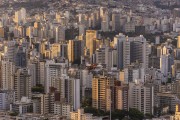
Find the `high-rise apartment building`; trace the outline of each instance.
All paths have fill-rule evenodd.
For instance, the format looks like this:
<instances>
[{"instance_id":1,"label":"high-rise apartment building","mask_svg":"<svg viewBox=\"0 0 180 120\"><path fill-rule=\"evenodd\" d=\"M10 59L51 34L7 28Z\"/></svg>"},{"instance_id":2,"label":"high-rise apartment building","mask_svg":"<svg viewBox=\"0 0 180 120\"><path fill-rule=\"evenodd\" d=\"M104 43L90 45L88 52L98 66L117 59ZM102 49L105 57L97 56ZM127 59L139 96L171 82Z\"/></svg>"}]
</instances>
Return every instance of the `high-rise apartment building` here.
<instances>
[{"instance_id":1,"label":"high-rise apartment building","mask_svg":"<svg viewBox=\"0 0 180 120\"><path fill-rule=\"evenodd\" d=\"M20 10L15 12L15 17L14 21L18 24L25 23L26 21L26 9L25 8L21 8Z\"/></svg>"},{"instance_id":2,"label":"high-rise apartment building","mask_svg":"<svg viewBox=\"0 0 180 120\"><path fill-rule=\"evenodd\" d=\"M40 98L41 102L41 114L48 114L49 112L49 95L47 94L41 94Z\"/></svg>"},{"instance_id":3,"label":"high-rise apartment building","mask_svg":"<svg viewBox=\"0 0 180 120\"><path fill-rule=\"evenodd\" d=\"M67 119L70 119L70 112L74 111L73 110L73 106L70 104L63 103L59 102L55 102L54 105L54 113L55 115L59 115L66 116Z\"/></svg>"},{"instance_id":4,"label":"high-rise apartment building","mask_svg":"<svg viewBox=\"0 0 180 120\"><path fill-rule=\"evenodd\" d=\"M15 22L19 24L21 20L21 11L16 11L15 14Z\"/></svg>"},{"instance_id":5,"label":"high-rise apartment building","mask_svg":"<svg viewBox=\"0 0 180 120\"><path fill-rule=\"evenodd\" d=\"M123 42L123 56L120 55L123 58L123 68L127 67L131 63L130 52L131 52L131 49L130 50L131 43L128 37L128 38ZM122 65L121 65L122 68ZM119 55L118 55L119 56ZM120 59L121 59L121 58ZM121 63L121 62L120 62Z\"/></svg>"},{"instance_id":6,"label":"high-rise apartment building","mask_svg":"<svg viewBox=\"0 0 180 120\"><path fill-rule=\"evenodd\" d=\"M4 48L4 57L7 61L8 60L12 62L14 62L15 58L15 53L17 48L16 45L17 44L16 41L8 41L6 46Z\"/></svg>"},{"instance_id":7,"label":"high-rise apartment building","mask_svg":"<svg viewBox=\"0 0 180 120\"><path fill-rule=\"evenodd\" d=\"M104 15L103 15L101 19L102 19L101 24L101 29L104 33L105 32L109 31L109 20L110 22L109 17L109 13L106 11Z\"/></svg>"},{"instance_id":8,"label":"high-rise apartment building","mask_svg":"<svg viewBox=\"0 0 180 120\"><path fill-rule=\"evenodd\" d=\"M120 34L115 36L114 39L115 44L117 48L117 55L118 53L117 58L117 66L119 69L123 69L123 65L124 67L123 62L124 64L123 59L123 52L125 52L125 53L129 51L125 51L128 49L123 49L124 44L123 46L124 41L126 41L126 36L120 33Z\"/></svg>"},{"instance_id":9,"label":"high-rise apartment building","mask_svg":"<svg viewBox=\"0 0 180 120\"><path fill-rule=\"evenodd\" d=\"M1 62L1 78L2 76L1 81L2 82L1 85L3 90L14 90L14 85L13 76L11 75L13 75L15 71L15 67L14 63L9 61L10 60L6 61L4 60L2 61Z\"/></svg>"},{"instance_id":10,"label":"high-rise apartment building","mask_svg":"<svg viewBox=\"0 0 180 120\"><path fill-rule=\"evenodd\" d=\"M168 76L168 72L169 74L172 70L172 67L171 67L174 63L174 61L173 56L169 54L164 54L166 55L161 55L160 60L160 69L161 71L164 75L166 77Z\"/></svg>"},{"instance_id":11,"label":"high-rise apartment building","mask_svg":"<svg viewBox=\"0 0 180 120\"><path fill-rule=\"evenodd\" d=\"M80 108L80 79L70 78L70 76L65 75L67 74L63 74L59 77L53 78L52 81L52 87L53 87L58 91L60 92L60 98L61 102L67 103L73 105L73 109L76 110Z\"/></svg>"},{"instance_id":12,"label":"high-rise apartment building","mask_svg":"<svg viewBox=\"0 0 180 120\"><path fill-rule=\"evenodd\" d=\"M97 108L95 109L100 109L105 111L106 109L106 90L108 82L109 82L107 78L103 77L100 78L96 77L98 78L93 78L92 83L92 107Z\"/></svg>"},{"instance_id":13,"label":"high-rise apartment building","mask_svg":"<svg viewBox=\"0 0 180 120\"><path fill-rule=\"evenodd\" d=\"M80 74L80 85L81 89L80 87L81 91L81 97L85 98L88 97L86 98L91 97L92 97L91 93L92 85L93 74L87 69L85 69L81 71ZM90 94L87 93L91 92L90 93Z\"/></svg>"},{"instance_id":14,"label":"high-rise apartment building","mask_svg":"<svg viewBox=\"0 0 180 120\"><path fill-rule=\"evenodd\" d=\"M43 72L46 70L43 71L43 70L40 71L40 61L36 59L34 60L32 60L28 61L28 65L27 65L29 69L29 73L31 76L31 80L32 78L31 83L32 81L32 86L36 86L36 85L40 84L44 86L44 83L41 83L40 80L40 72Z\"/></svg>"},{"instance_id":15,"label":"high-rise apartment building","mask_svg":"<svg viewBox=\"0 0 180 120\"><path fill-rule=\"evenodd\" d=\"M131 108L135 108L144 113L144 114L148 113L149 114L153 114L154 112L154 87L151 85L144 85L137 83L131 83L133 82L129 83L129 98L128 96L129 102L128 100L129 104L130 109Z\"/></svg>"},{"instance_id":16,"label":"high-rise apartment building","mask_svg":"<svg viewBox=\"0 0 180 120\"><path fill-rule=\"evenodd\" d=\"M145 81L144 76L145 78L145 71L141 64L137 63L132 63L134 64L129 65L125 68L124 69L124 82L128 83L129 82L133 82L138 81L142 83L146 82Z\"/></svg>"},{"instance_id":17,"label":"high-rise apartment building","mask_svg":"<svg viewBox=\"0 0 180 120\"><path fill-rule=\"evenodd\" d=\"M149 57L148 59L149 53L148 49L149 50L147 46L148 45L145 38L141 35L141 36L133 38L134 40L129 44L131 44L130 48L131 46L130 51L131 49L130 53L130 57L131 63L137 61L141 63L142 63L143 68L147 69L148 67L148 63Z\"/></svg>"},{"instance_id":18,"label":"high-rise apartment building","mask_svg":"<svg viewBox=\"0 0 180 120\"><path fill-rule=\"evenodd\" d=\"M83 52L84 46L83 48L84 44L83 46L83 41L79 40L69 40L68 45L68 58L69 62L74 63L75 62L76 63L80 62L81 56L82 54L83 56Z\"/></svg>"},{"instance_id":19,"label":"high-rise apartment building","mask_svg":"<svg viewBox=\"0 0 180 120\"><path fill-rule=\"evenodd\" d=\"M46 80L45 75L45 63L47 62L43 61L39 61L39 70L40 72L39 73L40 77L39 75L40 80L39 83L43 86L45 86L45 78Z\"/></svg>"},{"instance_id":20,"label":"high-rise apartment building","mask_svg":"<svg viewBox=\"0 0 180 120\"><path fill-rule=\"evenodd\" d=\"M89 48L90 54L91 57L94 53L96 49L96 47L95 42L96 44L95 40L97 39L97 31L93 30L87 30L86 33L86 46L88 50Z\"/></svg>"},{"instance_id":21,"label":"high-rise apartment building","mask_svg":"<svg viewBox=\"0 0 180 120\"><path fill-rule=\"evenodd\" d=\"M112 16L112 31L120 31L120 14L118 13L113 13Z\"/></svg>"},{"instance_id":22,"label":"high-rise apartment building","mask_svg":"<svg viewBox=\"0 0 180 120\"><path fill-rule=\"evenodd\" d=\"M45 81L45 92L48 93L49 93L50 90L49 90L51 86L51 83L54 78L59 77L63 74L67 72L66 68L68 64L66 63L56 63L52 60L48 60L50 61L46 61L45 68L45 78L46 76Z\"/></svg>"},{"instance_id":23,"label":"high-rise apartment building","mask_svg":"<svg viewBox=\"0 0 180 120\"><path fill-rule=\"evenodd\" d=\"M13 76L14 80L13 78L14 82L15 98L15 100L22 100L20 99L24 96L30 98L31 98L31 93L32 95L31 90L31 80L30 76L31 77L29 73L29 70L25 68L20 68L22 69L17 69Z\"/></svg>"},{"instance_id":24,"label":"high-rise apartment building","mask_svg":"<svg viewBox=\"0 0 180 120\"><path fill-rule=\"evenodd\" d=\"M56 38L55 36L55 42L58 43L61 41L64 41L65 39L65 27L63 26L59 26L55 28L55 34Z\"/></svg>"},{"instance_id":25,"label":"high-rise apartment building","mask_svg":"<svg viewBox=\"0 0 180 120\"><path fill-rule=\"evenodd\" d=\"M167 111L175 112L176 111L176 107L177 101L178 100L176 95L175 94L166 92L167 93L163 92L165 93L157 93L157 97L156 95L157 99L157 106L161 108L164 108L165 106L169 108L168 109Z\"/></svg>"},{"instance_id":26,"label":"high-rise apartment building","mask_svg":"<svg viewBox=\"0 0 180 120\"><path fill-rule=\"evenodd\" d=\"M145 38L143 36L135 37L128 37L130 38L123 36L125 35L120 34L119 35L115 37L116 42L117 46L118 58L118 68L120 68L121 69L126 67L132 63L133 63L137 61L140 63L142 63L143 68L147 69L148 68L148 64L149 58L148 59L149 54L149 50L147 46L148 45Z\"/></svg>"},{"instance_id":27,"label":"high-rise apartment building","mask_svg":"<svg viewBox=\"0 0 180 120\"><path fill-rule=\"evenodd\" d=\"M178 36L177 44L177 48L180 48L180 36Z\"/></svg>"},{"instance_id":28,"label":"high-rise apartment building","mask_svg":"<svg viewBox=\"0 0 180 120\"><path fill-rule=\"evenodd\" d=\"M114 101L112 103L114 104L112 104L114 107L114 109L123 110L128 110L129 107L128 98L129 100L128 96L128 92L129 88L127 84L123 84L123 82L117 81L115 81L114 86L113 90L114 88L114 94L113 92L114 96Z\"/></svg>"},{"instance_id":29,"label":"high-rise apartment building","mask_svg":"<svg viewBox=\"0 0 180 120\"><path fill-rule=\"evenodd\" d=\"M92 81L92 107L97 108L95 109L100 109L104 111L108 111L112 110L112 111L116 109L121 110L128 110L129 106L128 99L128 86L120 81L116 80L116 78L111 76L96 76L98 77L94 77Z\"/></svg>"},{"instance_id":30,"label":"high-rise apartment building","mask_svg":"<svg viewBox=\"0 0 180 120\"><path fill-rule=\"evenodd\" d=\"M15 55L15 62L16 66L21 67L26 67L26 63L27 65L26 60L26 52L27 51L23 50L23 47L19 47Z\"/></svg>"},{"instance_id":31,"label":"high-rise apartment building","mask_svg":"<svg viewBox=\"0 0 180 120\"><path fill-rule=\"evenodd\" d=\"M108 63L108 58L109 56L108 55L109 47L105 46L103 46L101 47L95 51L96 58L95 56L96 60L95 60L97 64L104 64L108 65L105 63Z\"/></svg>"},{"instance_id":32,"label":"high-rise apartment building","mask_svg":"<svg viewBox=\"0 0 180 120\"><path fill-rule=\"evenodd\" d=\"M113 85L114 79L113 77L101 76L96 76L98 77L94 77L92 81L92 107L97 108L95 109L100 109L104 111L109 111L111 108L111 91L110 87Z\"/></svg>"},{"instance_id":33,"label":"high-rise apartment building","mask_svg":"<svg viewBox=\"0 0 180 120\"><path fill-rule=\"evenodd\" d=\"M51 93L45 94L38 94L36 93L32 95L33 101L33 102L34 107L33 108L35 113L46 114L50 113L53 114L54 112L54 106L56 101L59 101L60 97L59 99L59 93L57 92L51 91Z\"/></svg>"},{"instance_id":34,"label":"high-rise apartment building","mask_svg":"<svg viewBox=\"0 0 180 120\"><path fill-rule=\"evenodd\" d=\"M61 43L60 45L60 49L61 53L60 51L60 56L64 58L68 58L68 45L64 43Z\"/></svg>"},{"instance_id":35,"label":"high-rise apartment building","mask_svg":"<svg viewBox=\"0 0 180 120\"><path fill-rule=\"evenodd\" d=\"M60 44L58 43L54 43L53 45L52 43L51 50L51 57L52 59L56 57L59 57L60 55L60 51L61 53L60 48Z\"/></svg>"}]
</instances>

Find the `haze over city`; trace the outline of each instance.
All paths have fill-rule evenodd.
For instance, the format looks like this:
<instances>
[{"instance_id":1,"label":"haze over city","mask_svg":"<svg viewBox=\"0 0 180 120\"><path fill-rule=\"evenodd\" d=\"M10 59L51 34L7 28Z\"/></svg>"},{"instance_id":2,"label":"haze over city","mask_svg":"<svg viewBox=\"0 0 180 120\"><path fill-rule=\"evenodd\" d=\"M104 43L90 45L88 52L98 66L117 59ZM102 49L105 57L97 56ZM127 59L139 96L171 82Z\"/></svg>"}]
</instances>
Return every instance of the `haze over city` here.
<instances>
[{"instance_id":1,"label":"haze over city","mask_svg":"<svg viewBox=\"0 0 180 120\"><path fill-rule=\"evenodd\" d=\"M180 120L180 0L0 0L0 120Z\"/></svg>"}]
</instances>

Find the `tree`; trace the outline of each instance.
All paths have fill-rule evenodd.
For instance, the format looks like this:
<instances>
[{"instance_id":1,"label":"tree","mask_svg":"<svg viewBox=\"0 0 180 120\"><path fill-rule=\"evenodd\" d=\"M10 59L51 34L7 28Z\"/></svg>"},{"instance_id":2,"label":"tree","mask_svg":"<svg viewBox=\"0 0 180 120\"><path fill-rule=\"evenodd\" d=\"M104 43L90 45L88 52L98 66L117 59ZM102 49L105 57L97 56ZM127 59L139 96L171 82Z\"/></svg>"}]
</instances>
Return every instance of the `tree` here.
<instances>
[{"instance_id":1,"label":"tree","mask_svg":"<svg viewBox=\"0 0 180 120\"><path fill-rule=\"evenodd\" d=\"M16 112L12 112L8 114L11 116L17 116L19 114Z\"/></svg>"},{"instance_id":2,"label":"tree","mask_svg":"<svg viewBox=\"0 0 180 120\"><path fill-rule=\"evenodd\" d=\"M82 103L82 107L87 107L92 106L92 98L87 98L87 97L83 99Z\"/></svg>"},{"instance_id":3,"label":"tree","mask_svg":"<svg viewBox=\"0 0 180 120\"><path fill-rule=\"evenodd\" d=\"M148 113L146 113L145 116L145 118L152 119L154 116Z\"/></svg>"},{"instance_id":4,"label":"tree","mask_svg":"<svg viewBox=\"0 0 180 120\"><path fill-rule=\"evenodd\" d=\"M43 86L39 84L39 85L34 86L36 87L32 87L31 91L33 92L44 93L44 87Z\"/></svg>"},{"instance_id":5,"label":"tree","mask_svg":"<svg viewBox=\"0 0 180 120\"><path fill-rule=\"evenodd\" d=\"M130 118L130 120L143 120L144 116L144 114L137 109L133 108L130 108L129 111L123 110L115 110L111 112L112 119L120 119L118 120L126 119L128 115ZM102 110L91 107L85 107L84 110L85 113L90 113L94 115L95 116L109 116L110 114L109 110L108 112L106 112ZM147 114L148 119L149 117L153 117L151 116L153 115Z\"/></svg>"},{"instance_id":6,"label":"tree","mask_svg":"<svg viewBox=\"0 0 180 120\"><path fill-rule=\"evenodd\" d=\"M121 120L127 116L128 116L128 111L124 110L116 110L112 112L112 119L117 119Z\"/></svg>"},{"instance_id":7,"label":"tree","mask_svg":"<svg viewBox=\"0 0 180 120\"><path fill-rule=\"evenodd\" d=\"M168 78L167 83L172 83L172 82L171 78Z\"/></svg>"},{"instance_id":8,"label":"tree","mask_svg":"<svg viewBox=\"0 0 180 120\"><path fill-rule=\"evenodd\" d=\"M129 117L134 120L143 120L144 116L144 114L139 111L139 110L134 108L130 108L129 111Z\"/></svg>"},{"instance_id":9,"label":"tree","mask_svg":"<svg viewBox=\"0 0 180 120\"><path fill-rule=\"evenodd\" d=\"M108 113L106 113L102 110L91 107L85 107L84 110L85 113L90 113L94 115L95 116L104 116Z\"/></svg>"},{"instance_id":10,"label":"tree","mask_svg":"<svg viewBox=\"0 0 180 120\"><path fill-rule=\"evenodd\" d=\"M84 110L85 113L90 113L94 115L97 114L97 109L96 109L92 107L85 107Z\"/></svg>"}]
</instances>

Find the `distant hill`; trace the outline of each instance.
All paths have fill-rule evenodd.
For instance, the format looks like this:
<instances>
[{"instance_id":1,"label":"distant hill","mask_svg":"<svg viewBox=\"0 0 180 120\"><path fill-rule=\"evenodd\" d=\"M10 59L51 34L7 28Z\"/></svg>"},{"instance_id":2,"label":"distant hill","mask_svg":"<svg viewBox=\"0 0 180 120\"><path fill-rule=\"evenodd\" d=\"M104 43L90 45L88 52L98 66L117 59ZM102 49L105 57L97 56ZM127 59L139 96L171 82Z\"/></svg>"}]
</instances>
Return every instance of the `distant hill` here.
<instances>
[{"instance_id":1,"label":"distant hill","mask_svg":"<svg viewBox=\"0 0 180 120\"><path fill-rule=\"evenodd\" d=\"M12 7L16 9L16 8L20 8L23 7L27 9L42 8L47 7L46 1L49 1L47 0L32 0L34 1L22 2L18 2L10 3L6 3L2 5L0 5L0 8L3 8Z\"/></svg>"}]
</instances>

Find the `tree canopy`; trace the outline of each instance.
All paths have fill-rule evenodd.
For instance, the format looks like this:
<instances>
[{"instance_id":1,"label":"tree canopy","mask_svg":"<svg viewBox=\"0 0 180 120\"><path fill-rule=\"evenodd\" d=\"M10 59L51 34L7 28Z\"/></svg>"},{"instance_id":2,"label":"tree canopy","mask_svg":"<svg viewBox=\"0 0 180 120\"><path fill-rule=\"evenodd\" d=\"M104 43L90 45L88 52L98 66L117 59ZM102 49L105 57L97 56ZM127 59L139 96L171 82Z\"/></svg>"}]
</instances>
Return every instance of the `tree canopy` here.
<instances>
[{"instance_id":1,"label":"tree canopy","mask_svg":"<svg viewBox=\"0 0 180 120\"><path fill-rule=\"evenodd\" d=\"M128 117L129 119L134 120L143 120L144 116L144 114L137 109L133 108L130 108L129 111L123 110L115 110L111 112L112 119L117 119L121 120ZM107 112L97 109L96 109L92 107L85 107L84 109L85 113L90 113L94 115L95 116L109 116L110 114L109 110L108 112Z\"/></svg>"}]
</instances>

